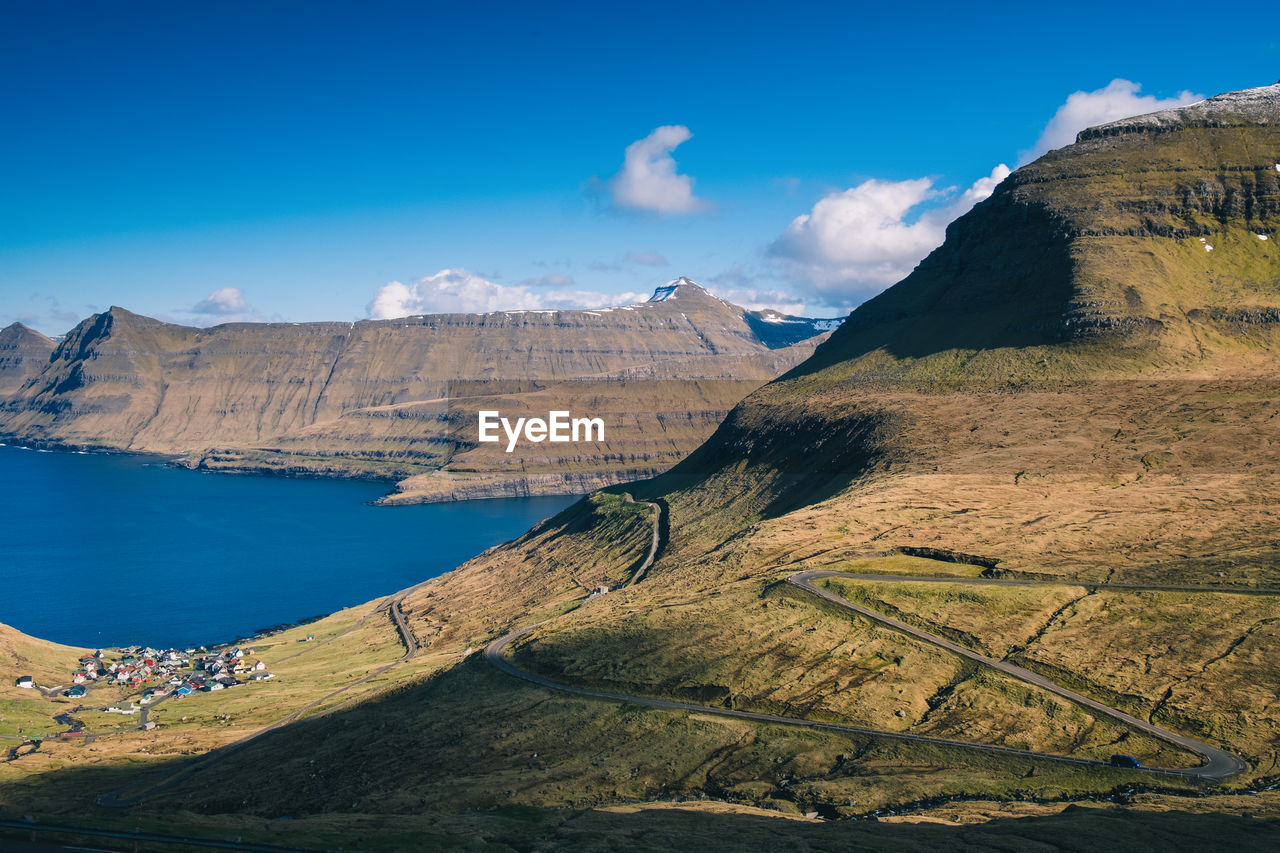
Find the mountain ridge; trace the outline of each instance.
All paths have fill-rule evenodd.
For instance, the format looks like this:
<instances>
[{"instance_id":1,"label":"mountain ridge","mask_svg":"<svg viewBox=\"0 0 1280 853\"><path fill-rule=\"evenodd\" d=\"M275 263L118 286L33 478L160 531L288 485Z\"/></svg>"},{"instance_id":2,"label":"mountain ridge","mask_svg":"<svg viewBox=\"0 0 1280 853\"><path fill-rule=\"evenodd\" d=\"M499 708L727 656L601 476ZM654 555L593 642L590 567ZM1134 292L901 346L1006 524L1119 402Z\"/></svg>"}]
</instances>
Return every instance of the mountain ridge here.
<instances>
[{"instance_id":1,"label":"mountain ridge","mask_svg":"<svg viewBox=\"0 0 1280 853\"><path fill-rule=\"evenodd\" d=\"M1280 124L1280 82L1270 85L1225 93L1190 104L1117 120L1090 127L1077 134L1077 142L1129 133L1156 132L1189 127L1234 127L1250 125Z\"/></svg>"},{"instance_id":2,"label":"mountain ridge","mask_svg":"<svg viewBox=\"0 0 1280 853\"><path fill-rule=\"evenodd\" d=\"M1157 115L1159 133L1126 133L1124 121L1105 133L1082 132L1078 143L1051 152L1007 177L985 201L947 227L947 240L902 281L856 309L799 373L844 363L844 373L920 387L1042 385L1133 375L1255 375L1270 368L1280 326L1268 320L1280 305L1278 233L1280 216L1280 86L1252 90L1246 103L1270 117L1262 124L1241 126L1227 122L1237 102L1227 95ZM1217 124L1177 119L1208 111Z\"/></svg>"},{"instance_id":3,"label":"mountain ridge","mask_svg":"<svg viewBox=\"0 0 1280 853\"><path fill-rule=\"evenodd\" d=\"M665 470L695 446L742 395L804 359L822 334L817 322L778 314L768 322L682 278L656 291L664 298L636 305L590 310L514 310L472 314L437 314L344 323L232 323L202 328L167 323L114 306L79 323L47 356L47 365L39 373L7 371L22 382L0 401L0 434L11 440L70 446L124 449L178 456L182 465L212 469L387 478L403 481L387 501L397 503L508 495L578 493ZM570 453L493 456L475 442L475 409L481 404L525 408L535 397L553 409L574 410L607 398L616 408L603 412L614 434L628 437ZM637 420L636 413L687 413L682 426ZM690 382L687 401L671 391L680 381ZM450 476L428 476L451 464Z\"/></svg>"},{"instance_id":4,"label":"mountain ridge","mask_svg":"<svg viewBox=\"0 0 1280 853\"><path fill-rule=\"evenodd\" d=\"M26 380L39 373L44 367L56 347L57 342L17 321L0 330L0 395L10 393L22 387Z\"/></svg>"}]
</instances>

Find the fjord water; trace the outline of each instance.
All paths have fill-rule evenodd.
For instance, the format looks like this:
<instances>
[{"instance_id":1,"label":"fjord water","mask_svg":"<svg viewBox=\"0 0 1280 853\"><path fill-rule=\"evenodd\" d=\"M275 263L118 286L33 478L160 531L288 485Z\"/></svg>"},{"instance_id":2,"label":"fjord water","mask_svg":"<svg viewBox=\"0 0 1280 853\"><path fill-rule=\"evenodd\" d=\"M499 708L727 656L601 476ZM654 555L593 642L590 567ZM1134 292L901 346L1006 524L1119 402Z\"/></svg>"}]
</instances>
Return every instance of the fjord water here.
<instances>
[{"instance_id":1,"label":"fjord water","mask_svg":"<svg viewBox=\"0 0 1280 853\"><path fill-rule=\"evenodd\" d=\"M507 499L389 508L366 505L386 491L378 483L205 473L172 468L155 458L124 454L79 454L0 446L0 621L39 638L85 647L137 644L183 647L231 640L265 628L324 614L385 595L448 571L488 547L514 537L573 502L569 497Z\"/></svg>"}]
</instances>

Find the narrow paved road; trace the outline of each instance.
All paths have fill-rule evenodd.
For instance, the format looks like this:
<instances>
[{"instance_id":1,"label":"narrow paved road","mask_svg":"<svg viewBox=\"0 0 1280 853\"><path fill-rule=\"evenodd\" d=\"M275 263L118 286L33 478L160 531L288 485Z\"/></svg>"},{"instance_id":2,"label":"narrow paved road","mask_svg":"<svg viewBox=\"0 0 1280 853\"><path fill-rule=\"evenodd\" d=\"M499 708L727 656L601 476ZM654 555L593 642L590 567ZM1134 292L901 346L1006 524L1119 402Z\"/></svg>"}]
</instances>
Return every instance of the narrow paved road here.
<instances>
[{"instance_id":1,"label":"narrow paved road","mask_svg":"<svg viewBox=\"0 0 1280 853\"><path fill-rule=\"evenodd\" d=\"M979 585L1029 587L1046 586L1070 586L1093 590L1114 590L1230 594L1258 596L1280 596L1280 588L1256 587L1234 587L1222 585L1180 585L1117 583L1064 580L1056 578L1033 579L1027 578L891 575L868 573L850 573L813 571L812 576L839 576L857 580L886 582L959 583Z\"/></svg>"},{"instance_id":2,"label":"narrow paved road","mask_svg":"<svg viewBox=\"0 0 1280 853\"><path fill-rule=\"evenodd\" d=\"M851 602L828 589L817 586L813 580L834 577L863 581L869 579L902 582L912 581L943 582L971 585L991 585L999 580L979 578L919 578L912 576L868 576L841 572L816 570L799 572L788 577L787 582L810 593L906 634L925 641L1044 689L1095 712L1105 715L1158 738L1189 750L1206 759L1206 763L1196 768L1149 768L1164 773L1221 781L1244 772L1248 767L1241 759L1218 748L1186 736L1180 735L1111 707L1061 686L1041 675L1011 663L985 656L943 638L871 609ZM1042 585L1079 586L1068 581Z\"/></svg>"},{"instance_id":3,"label":"narrow paved road","mask_svg":"<svg viewBox=\"0 0 1280 853\"><path fill-rule=\"evenodd\" d=\"M1248 767L1241 759L1212 745L1169 731L1067 689L1031 671L977 653L949 641L849 601L831 591L814 585L813 580L828 577L844 577L856 580L890 582L917 581L1001 585L1034 585L1039 582L976 578L863 575L829 571L802 571L787 577L787 582L838 606L1042 688L1085 707L1200 755L1206 763L1194 768L1142 768L1148 772L1220 782L1244 772ZM512 631L494 641L485 649L485 659L502 672L546 688L578 695L665 710L693 711L727 717L969 749L1000 754L1040 758L1061 762L1094 766L1110 766L1105 762L939 738L696 704L591 689L564 684L518 668L505 656L506 649L545 623L540 623ZM1213 587L1196 591L1231 592ZM1063 582L1052 585L1083 586L1075 583ZM652 550L646 563L652 563Z\"/></svg>"},{"instance_id":4,"label":"narrow paved road","mask_svg":"<svg viewBox=\"0 0 1280 853\"><path fill-rule=\"evenodd\" d=\"M658 503L650 501L640 501L653 510L651 543L645 558L640 565L622 586L631 586L641 581L653 563L660 544L662 527L666 519L665 508ZM630 493L623 493L627 503L637 503Z\"/></svg>"},{"instance_id":5,"label":"narrow paved road","mask_svg":"<svg viewBox=\"0 0 1280 853\"><path fill-rule=\"evenodd\" d=\"M634 705L664 710L688 711L747 720L878 737L943 745L1023 757L1030 755L1071 763L1087 765L1099 765L1103 762L1047 754L1031 753L1020 750L926 736L884 731L877 729L719 707L596 690L560 683L518 668L505 655L506 649L513 643L521 639L543 623L538 623L512 632L490 643L485 650L486 660L502 672L543 687L576 695L609 700Z\"/></svg>"}]
</instances>

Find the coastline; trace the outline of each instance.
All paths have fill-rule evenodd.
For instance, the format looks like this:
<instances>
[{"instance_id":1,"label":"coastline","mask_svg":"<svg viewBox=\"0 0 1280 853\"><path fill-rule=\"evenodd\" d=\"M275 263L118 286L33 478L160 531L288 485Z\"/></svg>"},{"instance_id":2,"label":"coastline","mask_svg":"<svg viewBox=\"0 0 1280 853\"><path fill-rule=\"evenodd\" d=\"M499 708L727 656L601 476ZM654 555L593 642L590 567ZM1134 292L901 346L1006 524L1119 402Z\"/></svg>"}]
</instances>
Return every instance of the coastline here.
<instances>
[{"instance_id":1,"label":"coastline","mask_svg":"<svg viewBox=\"0 0 1280 853\"><path fill-rule=\"evenodd\" d=\"M168 647L210 643L296 625L445 573L490 547L516 537L575 499L567 496L423 507L408 513L377 512L372 506L381 488L351 478L273 477L183 477L159 455L2 443L6 488L0 498L0 512L10 527L0 554L0 582L22 593L10 596L0 620L27 634L63 644L97 646L137 643Z\"/></svg>"}]
</instances>

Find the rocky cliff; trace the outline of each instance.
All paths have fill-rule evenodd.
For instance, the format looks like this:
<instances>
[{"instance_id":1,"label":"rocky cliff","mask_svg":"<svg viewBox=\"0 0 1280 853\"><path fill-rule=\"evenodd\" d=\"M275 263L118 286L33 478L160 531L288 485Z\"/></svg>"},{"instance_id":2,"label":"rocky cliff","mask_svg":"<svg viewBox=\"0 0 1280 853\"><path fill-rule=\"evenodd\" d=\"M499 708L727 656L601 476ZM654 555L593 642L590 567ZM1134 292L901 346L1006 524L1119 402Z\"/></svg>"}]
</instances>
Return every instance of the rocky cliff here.
<instances>
[{"instance_id":1,"label":"rocky cliff","mask_svg":"<svg viewBox=\"0 0 1280 853\"><path fill-rule=\"evenodd\" d=\"M1014 173L985 201L949 227L946 242L902 282L859 308L805 370L845 363L845 374L926 387L1054 383L1087 377L1267 371L1278 343L1276 311L1280 304L1280 252L1275 243L1280 222L1280 90L1280 84L1216 97L1192 106L1119 121L1081 132L1078 143L1052 152Z\"/></svg>"},{"instance_id":2,"label":"rocky cliff","mask_svg":"<svg viewBox=\"0 0 1280 853\"><path fill-rule=\"evenodd\" d=\"M0 435L23 441L173 454L189 465L210 468L416 479L396 491L395 502L496 495L574 492L663 471L703 440L740 397L808 357L827 322L746 310L723 301L684 278L659 288L649 303L590 311L512 311L475 315L431 315L355 323L229 324L203 329L168 324L115 307L81 322L55 350L49 341L42 370L34 373L30 356L4 374L16 377L0 409ZM609 442L536 454L477 453L475 412L480 408L529 412L529 405L606 418ZM458 476L423 479L445 465ZM35 334L10 328L5 337L26 340Z\"/></svg>"}]
</instances>

